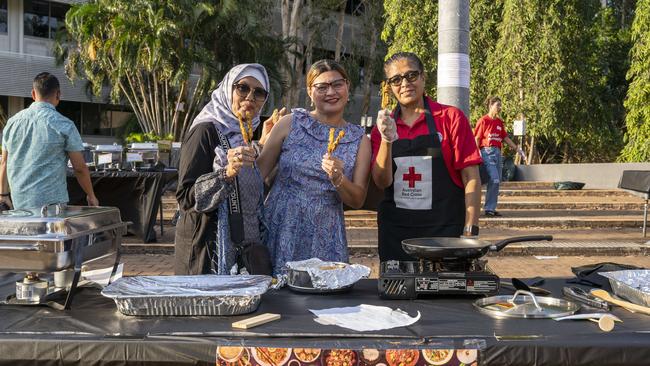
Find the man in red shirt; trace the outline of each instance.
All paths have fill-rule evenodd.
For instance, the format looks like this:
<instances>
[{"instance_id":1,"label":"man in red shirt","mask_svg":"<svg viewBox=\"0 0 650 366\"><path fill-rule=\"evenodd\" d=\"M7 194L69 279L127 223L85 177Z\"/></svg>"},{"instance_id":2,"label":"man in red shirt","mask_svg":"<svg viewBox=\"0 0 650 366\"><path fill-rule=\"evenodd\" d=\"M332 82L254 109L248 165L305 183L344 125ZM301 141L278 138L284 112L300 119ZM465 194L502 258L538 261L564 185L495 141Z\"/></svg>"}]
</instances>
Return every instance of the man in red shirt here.
<instances>
[{"instance_id":1,"label":"man in red shirt","mask_svg":"<svg viewBox=\"0 0 650 366\"><path fill-rule=\"evenodd\" d=\"M497 97L489 97L486 102L489 112L477 121L474 132L476 143L480 150L481 156L483 158L484 166L488 175L486 196L485 200L484 209L486 216L502 216L496 210L503 163L501 151L502 145L502 141L507 143L512 149L518 152L524 161L526 159L522 149L517 146L508 136L503 121L498 117L501 109L501 100Z\"/></svg>"},{"instance_id":2,"label":"man in red shirt","mask_svg":"<svg viewBox=\"0 0 650 366\"><path fill-rule=\"evenodd\" d=\"M424 73L422 63L416 55L411 53L399 53L390 57L383 67L392 92L399 104L392 114L386 110L379 111L376 127L371 131L372 157L372 176L375 183L380 189L384 189L385 196L378 209L379 253L381 262L391 260L415 260L402 250L401 241L409 238L438 236L438 237L478 236L478 217L480 201L480 183L478 165L482 162L467 119L460 109L436 103L424 95Z\"/></svg>"}]
</instances>

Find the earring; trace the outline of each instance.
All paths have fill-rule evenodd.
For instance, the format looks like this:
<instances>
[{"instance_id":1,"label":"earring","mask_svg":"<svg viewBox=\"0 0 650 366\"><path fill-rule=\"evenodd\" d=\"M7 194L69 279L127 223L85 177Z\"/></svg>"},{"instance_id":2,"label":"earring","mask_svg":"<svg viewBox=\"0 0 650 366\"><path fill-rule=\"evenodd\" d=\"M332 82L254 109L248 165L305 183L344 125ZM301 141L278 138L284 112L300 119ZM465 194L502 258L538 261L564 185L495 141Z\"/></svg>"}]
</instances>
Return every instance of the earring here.
<instances>
[{"instance_id":1,"label":"earring","mask_svg":"<svg viewBox=\"0 0 650 366\"><path fill-rule=\"evenodd\" d=\"M315 106L314 103L313 99L310 99L310 106L313 107Z\"/></svg>"}]
</instances>

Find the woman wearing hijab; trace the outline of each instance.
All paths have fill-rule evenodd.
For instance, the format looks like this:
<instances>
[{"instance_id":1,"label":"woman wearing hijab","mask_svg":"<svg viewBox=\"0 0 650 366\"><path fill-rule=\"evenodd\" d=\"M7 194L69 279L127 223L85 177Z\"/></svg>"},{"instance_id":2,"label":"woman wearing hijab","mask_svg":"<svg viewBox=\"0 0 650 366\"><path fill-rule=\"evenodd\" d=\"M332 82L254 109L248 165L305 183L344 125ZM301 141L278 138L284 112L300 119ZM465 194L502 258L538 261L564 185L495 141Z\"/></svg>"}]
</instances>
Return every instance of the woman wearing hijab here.
<instances>
[{"instance_id":1,"label":"woman wearing hijab","mask_svg":"<svg viewBox=\"0 0 650 366\"><path fill-rule=\"evenodd\" d=\"M260 219L263 189L263 181L258 170L254 165L256 154L255 143L248 145L242 135L248 131L247 125L240 129L239 115L252 116L252 131L260 124L259 114L268 97L269 81L265 68L258 64L242 64L232 68L211 95L211 100L195 118L182 144L179 172L179 182L176 194L181 213L177 225L175 241L175 273L180 275L213 273L218 274L229 274L237 272L237 247L261 243ZM260 142L264 141L268 132L266 127ZM237 209L230 209L233 204Z\"/></svg>"},{"instance_id":2,"label":"woman wearing hijab","mask_svg":"<svg viewBox=\"0 0 650 366\"><path fill-rule=\"evenodd\" d=\"M306 77L307 91L315 110L294 109L291 114L281 118L271 132L257 163L262 174L266 176L277 163L277 175L265 203L265 221L269 229L267 243L271 256L274 274L281 273L286 262L316 258L329 261L348 262L348 252L343 211L343 203L356 209L362 206L366 196L370 162L370 143L362 127L345 122L343 116L349 95L349 79L344 68L333 60L321 60L312 65ZM344 132L336 149L329 155L328 150L331 129L335 130L334 137Z\"/></svg>"}]
</instances>

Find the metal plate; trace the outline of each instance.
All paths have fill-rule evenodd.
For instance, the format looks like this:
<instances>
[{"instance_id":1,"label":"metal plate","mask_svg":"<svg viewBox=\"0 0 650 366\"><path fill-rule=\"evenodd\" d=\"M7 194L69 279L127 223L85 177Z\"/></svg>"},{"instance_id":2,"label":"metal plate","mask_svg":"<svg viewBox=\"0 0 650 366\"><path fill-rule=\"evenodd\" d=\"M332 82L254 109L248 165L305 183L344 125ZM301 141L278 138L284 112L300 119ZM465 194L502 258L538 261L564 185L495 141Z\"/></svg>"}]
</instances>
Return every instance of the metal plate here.
<instances>
[{"instance_id":1,"label":"metal plate","mask_svg":"<svg viewBox=\"0 0 650 366\"><path fill-rule=\"evenodd\" d=\"M553 318L571 315L581 308L578 304L557 298L549 297L536 297L532 293L524 291L517 291L514 296L510 295L504 295L494 296L477 300L474 302L474 306L481 312L495 318Z\"/></svg>"},{"instance_id":2,"label":"metal plate","mask_svg":"<svg viewBox=\"0 0 650 366\"><path fill-rule=\"evenodd\" d=\"M330 294L343 293L351 290L354 284L335 289L318 289L311 287L302 287L293 285L289 283L287 285L289 289L295 292L310 294Z\"/></svg>"}]
</instances>

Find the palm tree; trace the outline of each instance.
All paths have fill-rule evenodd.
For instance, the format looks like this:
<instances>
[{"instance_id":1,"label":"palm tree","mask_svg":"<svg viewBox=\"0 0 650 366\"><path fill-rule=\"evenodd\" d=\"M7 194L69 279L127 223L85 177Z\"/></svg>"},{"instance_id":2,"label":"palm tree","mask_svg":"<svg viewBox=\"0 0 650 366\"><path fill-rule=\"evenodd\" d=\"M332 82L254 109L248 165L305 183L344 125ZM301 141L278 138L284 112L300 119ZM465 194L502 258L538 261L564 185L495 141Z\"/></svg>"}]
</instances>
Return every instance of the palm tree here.
<instances>
[{"instance_id":1,"label":"palm tree","mask_svg":"<svg viewBox=\"0 0 650 366\"><path fill-rule=\"evenodd\" d=\"M100 95L104 87L110 87L110 95L113 102L124 101L130 105L143 131L161 136L170 136L180 139L221 76L235 63L262 60L274 76L281 57L282 43L271 38L265 28L271 27L263 22L269 10L264 1L248 0L95 0L73 6L66 16L66 32L62 32L55 45L55 53L59 62L64 62L67 75L72 80L83 77L90 82L95 95Z\"/></svg>"}]
</instances>

